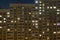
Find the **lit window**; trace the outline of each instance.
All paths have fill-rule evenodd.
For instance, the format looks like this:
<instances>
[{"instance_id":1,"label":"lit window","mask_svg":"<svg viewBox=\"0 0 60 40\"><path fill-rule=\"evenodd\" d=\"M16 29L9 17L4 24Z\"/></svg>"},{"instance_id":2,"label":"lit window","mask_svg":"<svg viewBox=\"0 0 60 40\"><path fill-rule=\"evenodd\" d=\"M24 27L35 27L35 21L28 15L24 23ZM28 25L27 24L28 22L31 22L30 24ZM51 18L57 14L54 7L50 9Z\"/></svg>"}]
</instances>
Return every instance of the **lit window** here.
<instances>
[{"instance_id":1,"label":"lit window","mask_svg":"<svg viewBox=\"0 0 60 40\"><path fill-rule=\"evenodd\" d=\"M39 22L36 20L32 20L32 22Z\"/></svg>"},{"instance_id":2,"label":"lit window","mask_svg":"<svg viewBox=\"0 0 60 40\"><path fill-rule=\"evenodd\" d=\"M47 28L47 31L49 31L49 28Z\"/></svg>"},{"instance_id":3,"label":"lit window","mask_svg":"<svg viewBox=\"0 0 60 40\"><path fill-rule=\"evenodd\" d=\"M25 20L25 24L26 23L29 21Z\"/></svg>"},{"instance_id":4,"label":"lit window","mask_svg":"<svg viewBox=\"0 0 60 40\"><path fill-rule=\"evenodd\" d=\"M39 36L41 37L43 35L40 34Z\"/></svg>"},{"instance_id":5,"label":"lit window","mask_svg":"<svg viewBox=\"0 0 60 40\"><path fill-rule=\"evenodd\" d=\"M13 21L10 22L13 23Z\"/></svg>"},{"instance_id":6,"label":"lit window","mask_svg":"<svg viewBox=\"0 0 60 40\"><path fill-rule=\"evenodd\" d=\"M41 7L38 8L41 9Z\"/></svg>"},{"instance_id":7,"label":"lit window","mask_svg":"<svg viewBox=\"0 0 60 40\"><path fill-rule=\"evenodd\" d=\"M38 22L38 20L35 20L35 22Z\"/></svg>"},{"instance_id":8,"label":"lit window","mask_svg":"<svg viewBox=\"0 0 60 40\"><path fill-rule=\"evenodd\" d=\"M6 18L3 18L3 20L6 20Z\"/></svg>"},{"instance_id":9,"label":"lit window","mask_svg":"<svg viewBox=\"0 0 60 40\"><path fill-rule=\"evenodd\" d=\"M49 39L49 37L46 38Z\"/></svg>"},{"instance_id":10,"label":"lit window","mask_svg":"<svg viewBox=\"0 0 60 40\"><path fill-rule=\"evenodd\" d=\"M31 29L28 30L31 31Z\"/></svg>"},{"instance_id":11,"label":"lit window","mask_svg":"<svg viewBox=\"0 0 60 40\"><path fill-rule=\"evenodd\" d=\"M47 6L47 9L49 9L49 6Z\"/></svg>"},{"instance_id":12,"label":"lit window","mask_svg":"<svg viewBox=\"0 0 60 40\"><path fill-rule=\"evenodd\" d=\"M15 22L16 24L16 21Z\"/></svg>"},{"instance_id":13,"label":"lit window","mask_svg":"<svg viewBox=\"0 0 60 40\"><path fill-rule=\"evenodd\" d=\"M1 25L0 28L2 28Z\"/></svg>"},{"instance_id":14,"label":"lit window","mask_svg":"<svg viewBox=\"0 0 60 40\"><path fill-rule=\"evenodd\" d=\"M38 25L38 23L35 23L35 25Z\"/></svg>"},{"instance_id":15,"label":"lit window","mask_svg":"<svg viewBox=\"0 0 60 40\"><path fill-rule=\"evenodd\" d=\"M0 15L1 18L3 16L1 15Z\"/></svg>"},{"instance_id":16,"label":"lit window","mask_svg":"<svg viewBox=\"0 0 60 40\"><path fill-rule=\"evenodd\" d=\"M6 23L6 21L2 21L5 23Z\"/></svg>"},{"instance_id":17,"label":"lit window","mask_svg":"<svg viewBox=\"0 0 60 40\"><path fill-rule=\"evenodd\" d=\"M17 20L20 20L20 18L17 18Z\"/></svg>"},{"instance_id":18,"label":"lit window","mask_svg":"<svg viewBox=\"0 0 60 40\"><path fill-rule=\"evenodd\" d=\"M10 12L7 12L7 14L10 14Z\"/></svg>"},{"instance_id":19,"label":"lit window","mask_svg":"<svg viewBox=\"0 0 60 40\"><path fill-rule=\"evenodd\" d=\"M31 21L34 23L34 20Z\"/></svg>"},{"instance_id":20,"label":"lit window","mask_svg":"<svg viewBox=\"0 0 60 40\"><path fill-rule=\"evenodd\" d=\"M44 34L46 32L43 31L42 33Z\"/></svg>"},{"instance_id":21,"label":"lit window","mask_svg":"<svg viewBox=\"0 0 60 40\"><path fill-rule=\"evenodd\" d=\"M41 4L44 6L45 6L45 4Z\"/></svg>"},{"instance_id":22,"label":"lit window","mask_svg":"<svg viewBox=\"0 0 60 40\"><path fill-rule=\"evenodd\" d=\"M3 22L1 21L0 21L1 24Z\"/></svg>"},{"instance_id":23,"label":"lit window","mask_svg":"<svg viewBox=\"0 0 60 40\"><path fill-rule=\"evenodd\" d=\"M17 29L14 30L17 31Z\"/></svg>"},{"instance_id":24,"label":"lit window","mask_svg":"<svg viewBox=\"0 0 60 40\"><path fill-rule=\"evenodd\" d=\"M56 9L56 6L53 6L54 9Z\"/></svg>"},{"instance_id":25,"label":"lit window","mask_svg":"<svg viewBox=\"0 0 60 40\"><path fill-rule=\"evenodd\" d=\"M53 32L53 34L56 34L56 32Z\"/></svg>"},{"instance_id":26,"label":"lit window","mask_svg":"<svg viewBox=\"0 0 60 40\"><path fill-rule=\"evenodd\" d=\"M10 29L7 29L7 31L10 31Z\"/></svg>"},{"instance_id":27,"label":"lit window","mask_svg":"<svg viewBox=\"0 0 60 40\"><path fill-rule=\"evenodd\" d=\"M58 11L57 14L60 14Z\"/></svg>"},{"instance_id":28,"label":"lit window","mask_svg":"<svg viewBox=\"0 0 60 40\"><path fill-rule=\"evenodd\" d=\"M52 9L52 7L49 8Z\"/></svg>"},{"instance_id":29,"label":"lit window","mask_svg":"<svg viewBox=\"0 0 60 40\"><path fill-rule=\"evenodd\" d=\"M38 19L41 20L41 18Z\"/></svg>"},{"instance_id":30,"label":"lit window","mask_svg":"<svg viewBox=\"0 0 60 40\"><path fill-rule=\"evenodd\" d=\"M38 7L35 7L35 9L38 9Z\"/></svg>"},{"instance_id":31,"label":"lit window","mask_svg":"<svg viewBox=\"0 0 60 40\"><path fill-rule=\"evenodd\" d=\"M39 14L42 14L40 11Z\"/></svg>"},{"instance_id":32,"label":"lit window","mask_svg":"<svg viewBox=\"0 0 60 40\"><path fill-rule=\"evenodd\" d=\"M58 27L60 24L60 23L57 23Z\"/></svg>"},{"instance_id":33,"label":"lit window","mask_svg":"<svg viewBox=\"0 0 60 40\"><path fill-rule=\"evenodd\" d=\"M35 3L38 3L38 0L36 0Z\"/></svg>"},{"instance_id":34,"label":"lit window","mask_svg":"<svg viewBox=\"0 0 60 40\"><path fill-rule=\"evenodd\" d=\"M31 12L28 13L31 14Z\"/></svg>"},{"instance_id":35,"label":"lit window","mask_svg":"<svg viewBox=\"0 0 60 40\"><path fill-rule=\"evenodd\" d=\"M60 34L60 31L57 31L57 34Z\"/></svg>"},{"instance_id":36,"label":"lit window","mask_svg":"<svg viewBox=\"0 0 60 40\"><path fill-rule=\"evenodd\" d=\"M47 23L47 26L49 26L49 23Z\"/></svg>"},{"instance_id":37,"label":"lit window","mask_svg":"<svg viewBox=\"0 0 60 40\"><path fill-rule=\"evenodd\" d=\"M7 17L10 17L10 15L7 15Z\"/></svg>"},{"instance_id":38,"label":"lit window","mask_svg":"<svg viewBox=\"0 0 60 40\"><path fill-rule=\"evenodd\" d=\"M56 23L52 24L55 25L56 25Z\"/></svg>"},{"instance_id":39,"label":"lit window","mask_svg":"<svg viewBox=\"0 0 60 40\"><path fill-rule=\"evenodd\" d=\"M39 3L42 3L40 0Z\"/></svg>"},{"instance_id":40,"label":"lit window","mask_svg":"<svg viewBox=\"0 0 60 40\"><path fill-rule=\"evenodd\" d=\"M57 11L60 11L60 9L57 9Z\"/></svg>"},{"instance_id":41,"label":"lit window","mask_svg":"<svg viewBox=\"0 0 60 40\"><path fill-rule=\"evenodd\" d=\"M25 39L28 39L28 37L25 37Z\"/></svg>"},{"instance_id":42,"label":"lit window","mask_svg":"<svg viewBox=\"0 0 60 40\"><path fill-rule=\"evenodd\" d=\"M24 7L21 8L24 9Z\"/></svg>"}]
</instances>

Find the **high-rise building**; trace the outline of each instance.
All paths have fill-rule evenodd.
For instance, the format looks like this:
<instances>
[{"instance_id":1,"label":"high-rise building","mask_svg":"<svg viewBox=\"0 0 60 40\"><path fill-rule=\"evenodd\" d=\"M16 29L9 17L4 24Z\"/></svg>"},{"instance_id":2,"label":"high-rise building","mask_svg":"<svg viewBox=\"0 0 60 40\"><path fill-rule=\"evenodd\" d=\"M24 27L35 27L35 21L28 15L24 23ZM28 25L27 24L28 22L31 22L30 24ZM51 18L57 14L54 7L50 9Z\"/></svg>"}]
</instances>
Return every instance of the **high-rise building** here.
<instances>
[{"instance_id":1,"label":"high-rise building","mask_svg":"<svg viewBox=\"0 0 60 40\"><path fill-rule=\"evenodd\" d=\"M40 19L42 20L39 21L39 25L40 29L39 31L41 31L42 35L41 33L42 37L39 37L40 40L60 40L60 0L35 0L35 5L36 3L35 9L38 10ZM40 39L40 38L41 38L42 39Z\"/></svg>"},{"instance_id":2,"label":"high-rise building","mask_svg":"<svg viewBox=\"0 0 60 40\"><path fill-rule=\"evenodd\" d=\"M0 40L29 40L34 39L35 32L34 34L35 30L37 33L38 31L34 29L35 27L33 25L38 25L36 22L35 24L31 22L35 22L34 21L35 17L33 20L33 16L34 18L36 14L35 5L36 4L10 4L10 9L9 10L5 9L2 10L1 8L0 13L1 14L0 17L1 18L0 21ZM35 21L38 22L36 19ZM37 29L38 26L36 26ZM37 16L38 18L38 15Z\"/></svg>"},{"instance_id":3,"label":"high-rise building","mask_svg":"<svg viewBox=\"0 0 60 40\"><path fill-rule=\"evenodd\" d=\"M8 19L7 21L9 14L8 16L9 12L9 9L0 9L0 40L6 40L7 36L6 37L7 33L7 28L8 30L7 26L8 24L7 23Z\"/></svg>"},{"instance_id":4,"label":"high-rise building","mask_svg":"<svg viewBox=\"0 0 60 40\"><path fill-rule=\"evenodd\" d=\"M34 15L31 14L35 14L35 5L34 4L10 4L10 12L12 16L11 17L13 17L13 20L11 21L12 25L10 25L14 31L12 31L12 33L9 34L14 34L14 37L13 38L14 40L31 40L33 34L33 32L31 31L33 27L32 27L32 16L34 17ZM12 25L14 25L12 26ZM35 31L35 30L34 31Z\"/></svg>"},{"instance_id":5,"label":"high-rise building","mask_svg":"<svg viewBox=\"0 0 60 40\"><path fill-rule=\"evenodd\" d=\"M10 4L10 8L8 9L0 9L0 40L60 40L60 8L59 3L60 1L58 0L35 0L35 4L19 4L21 3L15 4Z\"/></svg>"}]
</instances>

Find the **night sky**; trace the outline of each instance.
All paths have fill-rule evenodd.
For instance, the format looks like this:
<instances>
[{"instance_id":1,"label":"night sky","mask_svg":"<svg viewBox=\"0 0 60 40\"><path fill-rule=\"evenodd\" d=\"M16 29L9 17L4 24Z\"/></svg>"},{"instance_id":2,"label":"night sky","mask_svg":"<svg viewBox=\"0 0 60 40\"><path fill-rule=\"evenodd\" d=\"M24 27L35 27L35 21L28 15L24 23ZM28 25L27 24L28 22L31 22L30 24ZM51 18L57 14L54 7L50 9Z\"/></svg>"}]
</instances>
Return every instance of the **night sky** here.
<instances>
[{"instance_id":1,"label":"night sky","mask_svg":"<svg viewBox=\"0 0 60 40\"><path fill-rule=\"evenodd\" d=\"M9 8L9 4L12 3L30 3L28 4L33 3L34 3L34 0L0 0L0 8L4 9Z\"/></svg>"}]
</instances>

